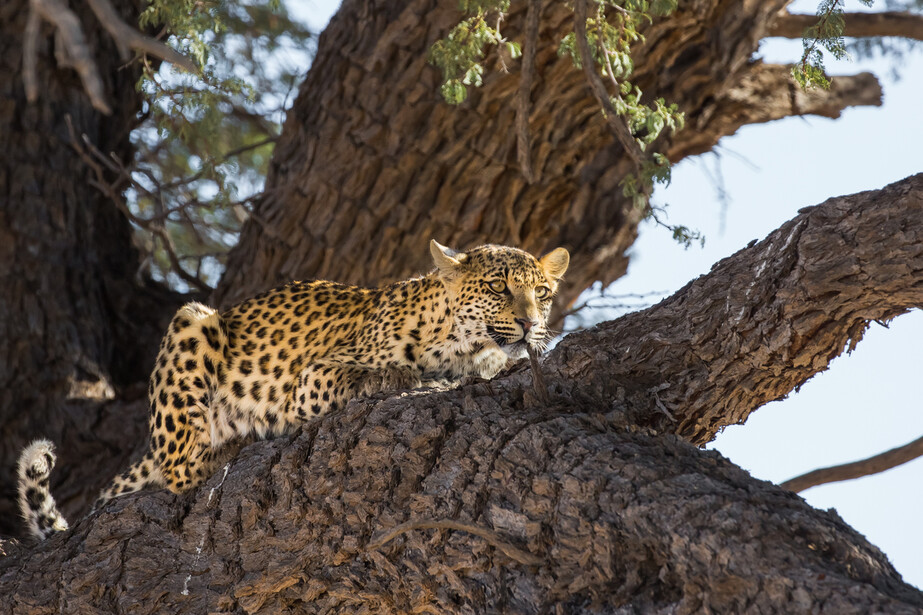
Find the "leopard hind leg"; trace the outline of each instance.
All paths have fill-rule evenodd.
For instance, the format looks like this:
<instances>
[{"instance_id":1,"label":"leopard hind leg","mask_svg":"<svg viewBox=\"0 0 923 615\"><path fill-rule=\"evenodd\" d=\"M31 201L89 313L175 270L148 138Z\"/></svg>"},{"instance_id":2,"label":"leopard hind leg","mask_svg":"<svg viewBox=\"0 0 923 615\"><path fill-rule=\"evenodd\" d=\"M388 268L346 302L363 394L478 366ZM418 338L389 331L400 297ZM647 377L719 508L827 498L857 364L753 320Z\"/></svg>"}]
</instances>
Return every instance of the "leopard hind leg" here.
<instances>
[{"instance_id":1,"label":"leopard hind leg","mask_svg":"<svg viewBox=\"0 0 923 615\"><path fill-rule=\"evenodd\" d=\"M197 303L190 303L180 309L174 317L162 344L151 380L150 396L151 414L151 451L163 479L163 485L175 493L183 493L201 484L210 474L212 467L213 448L223 443L215 440L214 421L215 390L226 380L226 367L229 356L227 326L216 310Z\"/></svg>"}]
</instances>

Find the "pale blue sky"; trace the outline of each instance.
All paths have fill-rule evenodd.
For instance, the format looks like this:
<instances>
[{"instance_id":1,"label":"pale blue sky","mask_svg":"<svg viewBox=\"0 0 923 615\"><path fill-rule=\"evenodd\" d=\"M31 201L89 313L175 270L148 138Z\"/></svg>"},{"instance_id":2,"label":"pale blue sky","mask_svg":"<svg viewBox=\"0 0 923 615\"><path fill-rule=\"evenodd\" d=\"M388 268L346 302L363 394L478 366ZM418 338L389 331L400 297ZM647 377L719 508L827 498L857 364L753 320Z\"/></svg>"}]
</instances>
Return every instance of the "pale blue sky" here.
<instances>
[{"instance_id":1,"label":"pale blue sky","mask_svg":"<svg viewBox=\"0 0 923 615\"><path fill-rule=\"evenodd\" d=\"M633 249L629 274L612 285L613 294L677 289L753 239L760 239L796 214L799 208L820 203L828 197L877 188L923 170L923 122L919 119L923 88L923 52L908 56L902 66L903 81L891 80L889 61L827 62L831 74L848 74L868 70L882 78L885 94L884 107L848 109L840 119L794 118L746 128L719 143L720 161L711 153L677 164L670 188L656 192L655 202L669 203L669 220L702 230L707 237L705 248L681 249L664 230L645 224ZM712 446L759 478L779 482L812 469L870 456L923 435L923 343L923 314L918 310L895 320L888 331L874 324L852 355L841 357L787 400L770 404L755 412L744 426L729 427ZM906 581L923 588L923 533L918 522L923 505L923 458L887 472L857 480L814 488L802 494L809 503L820 509L834 508L850 524L886 553ZM289 5L316 27L322 27L339 4L334 0L291 0ZM800 41L766 41L758 54L768 61L792 62L800 58ZM724 214L711 179L718 162L730 203ZM813 12L814 2L797 2L794 10Z\"/></svg>"}]
</instances>

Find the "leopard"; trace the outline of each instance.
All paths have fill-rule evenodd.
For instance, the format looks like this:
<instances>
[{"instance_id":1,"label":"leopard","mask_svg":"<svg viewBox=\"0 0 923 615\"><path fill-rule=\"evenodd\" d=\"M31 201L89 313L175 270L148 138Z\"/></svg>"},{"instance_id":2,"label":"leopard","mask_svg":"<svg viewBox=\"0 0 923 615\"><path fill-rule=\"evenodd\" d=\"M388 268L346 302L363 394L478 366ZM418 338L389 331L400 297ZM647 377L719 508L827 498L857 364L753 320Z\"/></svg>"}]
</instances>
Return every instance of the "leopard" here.
<instances>
[{"instance_id":1,"label":"leopard","mask_svg":"<svg viewBox=\"0 0 923 615\"><path fill-rule=\"evenodd\" d=\"M548 324L553 299L570 262L570 253L561 246L538 258L519 248L490 244L459 252L431 239L429 246L434 269L425 275L371 289L321 280L292 282L250 298L222 312L195 301L176 311L161 342L148 387L150 439L145 456L118 475L101 492L92 510L117 497L155 486L180 495L201 486L214 472L216 455L226 443L245 437L261 439L290 434L309 421L344 407L351 400L397 389L414 389L437 383L455 385L469 378L493 379L509 363L545 349L553 334ZM18 470L19 507L31 538L43 540L70 527L51 494L48 482L56 460L54 445L44 438L31 443L20 455Z\"/></svg>"}]
</instances>

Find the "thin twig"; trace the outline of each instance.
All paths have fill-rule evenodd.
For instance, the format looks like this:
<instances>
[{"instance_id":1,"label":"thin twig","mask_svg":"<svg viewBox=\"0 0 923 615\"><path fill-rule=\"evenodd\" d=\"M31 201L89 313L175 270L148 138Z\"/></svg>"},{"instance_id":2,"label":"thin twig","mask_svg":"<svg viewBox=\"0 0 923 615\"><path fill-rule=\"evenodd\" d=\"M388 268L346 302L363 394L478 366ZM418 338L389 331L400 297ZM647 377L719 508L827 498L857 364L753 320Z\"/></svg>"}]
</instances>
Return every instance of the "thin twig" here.
<instances>
[{"instance_id":1,"label":"thin twig","mask_svg":"<svg viewBox=\"0 0 923 615\"><path fill-rule=\"evenodd\" d=\"M96 177L88 182L107 196L130 221L151 233L155 238L160 240L175 273L186 283L203 292L209 292L213 289L198 278L185 271L182 266L171 237L162 222L157 223L137 217L125 203L118 187L128 174L124 168L118 169L118 177L114 183L106 182L104 167L111 169L113 162L95 147L85 134L79 140L71 119L68 114L65 118L73 147L83 161L93 170Z\"/></svg>"},{"instance_id":2,"label":"thin twig","mask_svg":"<svg viewBox=\"0 0 923 615\"><path fill-rule=\"evenodd\" d=\"M614 135L636 167L640 169L642 163L643 153L625 124L619 118L609 99L609 94L596 71L596 65L589 48L586 29L587 13L587 7L586 0L574 0L575 27L576 43L584 73L594 96L603 109L605 118Z\"/></svg>"},{"instance_id":3,"label":"thin twig","mask_svg":"<svg viewBox=\"0 0 923 615\"><path fill-rule=\"evenodd\" d=\"M216 164L220 164L229 159L237 156L251 150L259 148L278 141L278 137L270 136L262 140L245 145L229 151L221 158L219 160Z\"/></svg>"},{"instance_id":4,"label":"thin twig","mask_svg":"<svg viewBox=\"0 0 923 615\"><path fill-rule=\"evenodd\" d=\"M522 564L536 566L544 564L544 560L528 552L521 550L505 541L495 531L475 525L447 519L443 520L422 520L410 521L400 524L380 535L367 546L367 552L379 549L398 536L409 531L419 529L438 529L462 531L478 536L486 541L515 561Z\"/></svg>"},{"instance_id":5,"label":"thin twig","mask_svg":"<svg viewBox=\"0 0 923 615\"><path fill-rule=\"evenodd\" d=\"M530 98L535 66L535 61L541 6L541 0L530 0L526 17L525 38L522 59L522 66L519 87L516 123L517 135L517 156L521 171L528 184L534 183L535 177L532 166L529 127L529 121L531 105Z\"/></svg>"},{"instance_id":6,"label":"thin twig","mask_svg":"<svg viewBox=\"0 0 923 615\"><path fill-rule=\"evenodd\" d=\"M183 208L178 213L188 224L182 225L189 230L195 239L196 243L201 247L206 247L208 244L203 237L189 213L189 208Z\"/></svg>"},{"instance_id":7,"label":"thin twig","mask_svg":"<svg viewBox=\"0 0 923 615\"><path fill-rule=\"evenodd\" d=\"M178 188L192 183L201 177L202 172L179 182L162 185L154 175L144 168L129 169L113 152L106 156L92 144L85 134L82 139L83 147L77 142L75 130L70 125L69 130L78 154L94 171L97 179L89 180L91 184L108 196L132 223L151 234L155 240L160 241L175 273L188 284L208 293L212 288L197 274L192 275L180 264L190 261L195 262L197 270L201 267L202 260L208 257L219 257L219 253L208 252L195 255L180 256L170 234L165 225L169 218L175 214L182 216L188 223L182 225L190 230L200 246L208 245L188 211L201 204L197 201L188 201L167 209L163 199L164 190ZM128 185L152 200L155 210L154 215L144 218L134 215L121 196L121 185ZM248 150L272 142L275 138L268 138L263 141L238 148L229 152L218 161L224 161ZM155 186L154 190L149 189L135 179L132 173L142 173ZM110 183L105 182L101 167L118 176L118 180ZM217 221L210 224L223 232L230 233L238 230L224 227ZM241 205L248 202L250 198L230 203L234 205Z\"/></svg>"},{"instance_id":8,"label":"thin twig","mask_svg":"<svg viewBox=\"0 0 923 615\"><path fill-rule=\"evenodd\" d=\"M532 374L533 386L536 396L541 403L549 406L551 402L547 387L538 362L538 353L530 344L527 348Z\"/></svg>"},{"instance_id":9,"label":"thin twig","mask_svg":"<svg viewBox=\"0 0 923 615\"><path fill-rule=\"evenodd\" d=\"M501 24L503 20L503 12L498 12L496 24L494 29L498 38L501 42L505 42L505 40L502 36L500 32ZM508 73L508 68L503 57L503 54L498 54L498 58L500 62L502 73Z\"/></svg>"},{"instance_id":10,"label":"thin twig","mask_svg":"<svg viewBox=\"0 0 923 615\"><path fill-rule=\"evenodd\" d=\"M629 299L646 299L650 297L664 297L669 291L666 290L662 291L651 291L644 293L607 294L604 292L599 295L591 297L579 304L562 313L561 317L566 317L575 315L585 309L645 308L651 306L650 302L636 305L632 305L624 302L618 303L606 303L600 304L595 302L603 300L610 301L623 301Z\"/></svg>"},{"instance_id":11,"label":"thin twig","mask_svg":"<svg viewBox=\"0 0 923 615\"><path fill-rule=\"evenodd\" d=\"M826 25L827 22L835 10L842 2L842 0L836 0L820 18L816 24L814 32L819 35ZM818 36L811 37L811 42L809 47L805 49L800 63L802 73L805 73L810 54L816 47L819 40Z\"/></svg>"},{"instance_id":12,"label":"thin twig","mask_svg":"<svg viewBox=\"0 0 923 615\"><path fill-rule=\"evenodd\" d=\"M828 483L849 480L882 472L917 458L923 456L923 436L909 443L862 460L815 470L785 481L779 485L789 491L800 492L812 487Z\"/></svg>"},{"instance_id":13,"label":"thin twig","mask_svg":"<svg viewBox=\"0 0 923 615\"><path fill-rule=\"evenodd\" d=\"M654 392L653 395L657 408L666 416L672 421L670 422L676 422L675 416L670 412L662 401L657 392Z\"/></svg>"}]
</instances>

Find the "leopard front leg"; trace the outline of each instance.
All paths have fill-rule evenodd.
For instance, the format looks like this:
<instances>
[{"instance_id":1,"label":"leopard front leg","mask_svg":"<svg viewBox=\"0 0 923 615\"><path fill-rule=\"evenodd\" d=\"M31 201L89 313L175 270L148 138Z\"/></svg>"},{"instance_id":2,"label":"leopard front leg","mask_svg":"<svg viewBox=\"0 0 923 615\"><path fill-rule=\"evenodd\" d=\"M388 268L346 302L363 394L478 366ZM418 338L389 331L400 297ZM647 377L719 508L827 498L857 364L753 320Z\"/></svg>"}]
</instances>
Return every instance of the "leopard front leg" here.
<instances>
[{"instance_id":1,"label":"leopard front leg","mask_svg":"<svg viewBox=\"0 0 923 615\"><path fill-rule=\"evenodd\" d=\"M392 367L373 369L353 365L330 362L311 363L299 374L291 402L286 409L286 420L291 424L299 424L345 406L350 400L379 393L385 391L416 388L421 386L420 371L412 367Z\"/></svg>"}]
</instances>

